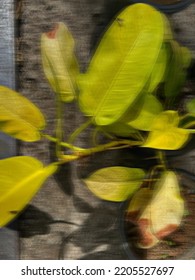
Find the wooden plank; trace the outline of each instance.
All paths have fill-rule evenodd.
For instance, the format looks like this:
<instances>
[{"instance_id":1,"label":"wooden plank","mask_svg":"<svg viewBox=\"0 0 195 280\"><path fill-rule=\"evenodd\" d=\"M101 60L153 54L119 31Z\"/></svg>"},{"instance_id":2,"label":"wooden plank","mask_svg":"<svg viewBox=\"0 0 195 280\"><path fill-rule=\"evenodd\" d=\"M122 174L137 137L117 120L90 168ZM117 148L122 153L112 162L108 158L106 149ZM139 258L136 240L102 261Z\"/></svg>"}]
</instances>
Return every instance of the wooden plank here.
<instances>
[{"instance_id":1,"label":"wooden plank","mask_svg":"<svg viewBox=\"0 0 195 280\"><path fill-rule=\"evenodd\" d=\"M15 61L14 38L15 31L14 28L14 0L1 0L0 11L0 84L11 88L15 88ZM18 237L17 232L15 229L15 225L11 224L9 227L0 229L0 259L18 259ZM15 140L0 132L0 159L12 156L16 154L16 144Z\"/></svg>"}]
</instances>

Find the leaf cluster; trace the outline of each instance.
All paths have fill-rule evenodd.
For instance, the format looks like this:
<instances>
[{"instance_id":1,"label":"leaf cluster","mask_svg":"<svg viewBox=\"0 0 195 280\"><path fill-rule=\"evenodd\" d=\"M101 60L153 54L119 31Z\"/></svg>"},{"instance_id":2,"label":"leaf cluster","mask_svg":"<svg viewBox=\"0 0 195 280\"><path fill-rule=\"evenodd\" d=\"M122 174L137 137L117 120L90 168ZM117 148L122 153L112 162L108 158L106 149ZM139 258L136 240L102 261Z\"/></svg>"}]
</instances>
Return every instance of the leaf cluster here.
<instances>
[{"instance_id":1,"label":"leaf cluster","mask_svg":"<svg viewBox=\"0 0 195 280\"><path fill-rule=\"evenodd\" d=\"M0 226L4 226L20 212L35 194L47 178L55 172L60 165L108 149L138 146L142 148L151 148L157 150L178 150L186 144L193 130L195 115L195 100L190 101L187 105L185 114L181 115L175 107L176 102L186 81L187 71L191 61L190 51L175 40L168 20L163 14L146 4L135 4L127 7L115 18L106 31L89 64L88 68L85 73L80 73L78 64L74 51L74 39L66 26L62 23L58 23L52 31L42 34L41 39L41 53L43 69L47 80L55 93L57 122L55 136L48 135L42 132L46 125L45 117L36 106L23 96L11 89L0 85L0 130L22 141L36 141L43 137L56 143L57 162L45 167L37 160L31 157L23 156L0 160L0 167L1 192L0 201ZM130 168L118 166L104 168L96 171L83 181L92 192L101 199L117 202L133 198L128 211L137 213L136 221L142 234L142 247L151 247L170 232L169 228L176 229L180 223L183 213L183 201L180 194L177 176L173 171L167 170L163 154L158 152L160 165L153 167L159 169L158 178L154 179L151 172L150 177L151 181L147 188L142 188L142 183L147 181L145 171L138 168ZM62 135L62 102L68 103L74 100L78 103L81 111L88 120L71 134L68 141L64 142ZM94 135L101 133L109 140L105 143L86 148L78 147L73 144L75 138L89 125L94 129ZM163 215L163 229L159 225L159 215ZM172 209L171 203L175 203L179 206ZM68 153L64 153L64 148L69 149ZM152 237L148 243L148 236Z\"/></svg>"}]
</instances>

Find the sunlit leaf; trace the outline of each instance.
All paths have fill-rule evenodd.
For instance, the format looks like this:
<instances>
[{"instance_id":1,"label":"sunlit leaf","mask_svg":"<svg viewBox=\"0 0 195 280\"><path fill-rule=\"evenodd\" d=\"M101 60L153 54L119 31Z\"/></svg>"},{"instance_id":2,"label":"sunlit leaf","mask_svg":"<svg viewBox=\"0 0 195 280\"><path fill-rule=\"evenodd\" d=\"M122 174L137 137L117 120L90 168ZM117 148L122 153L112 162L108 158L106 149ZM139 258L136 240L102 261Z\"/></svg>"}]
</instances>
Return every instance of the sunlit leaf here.
<instances>
[{"instance_id":1,"label":"sunlit leaf","mask_svg":"<svg viewBox=\"0 0 195 280\"><path fill-rule=\"evenodd\" d=\"M158 149L169 150L176 150L181 148L189 138L189 131L186 130L181 128L173 128L172 130L170 129L163 132L162 130L159 131L155 130L151 132L150 133L144 145L142 146L145 147Z\"/></svg>"},{"instance_id":2,"label":"sunlit leaf","mask_svg":"<svg viewBox=\"0 0 195 280\"><path fill-rule=\"evenodd\" d=\"M181 128L178 127L179 121L179 117L177 112L175 111L164 111L166 112L162 112L159 116L157 116L153 123L152 130L149 134L143 146L144 147L159 149L170 150L175 150L180 148L185 144L189 137L189 133L190 132L185 129Z\"/></svg>"},{"instance_id":3,"label":"sunlit leaf","mask_svg":"<svg viewBox=\"0 0 195 280\"><path fill-rule=\"evenodd\" d=\"M25 156L16 157L0 160L0 227L4 226L17 216L19 213L29 202L40 188L47 178L55 172L58 167L54 164L44 167L41 162L34 158Z\"/></svg>"},{"instance_id":4,"label":"sunlit leaf","mask_svg":"<svg viewBox=\"0 0 195 280\"><path fill-rule=\"evenodd\" d=\"M64 24L60 22L56 26L53 30L47 33L42 34L41 39L41 49L43 68L45 75L54 91L55 92L60 95L62 101L69 102L73 100L75 96L76 87L76 78L78 74L79 70L78 65L76 58L74 54L74 41L71 34L68 29Z\"/></svg>"},{"instance_id":5,"label":"sunlit leaf","mask_svg":"<svg viewBox=\"0 0 195 280\"><path fill-rule=\"evenodd\" d=\"M184 213L184 201L180 194L180 190L177 177L175 173L171 171L165 171L159 180L154 187L154 192L152 200L150 200L148 204L139 218L138 223L140 229L141 235L141 239L138 245L143 248L149 248L155 245L158 241L171 233L176 230L181 223L182 218Z\"/></svg>"},{"instance_id":6,"label":"sunlit leaf","mask_svg":"<svg viewBox=\"0 0 195 280\"><path fill-rule=\"evenodd\" d=\"M97 196L102 199L116 202L123 201L132 195L140 186L145 175L145 172L141 169L135 168L131 168L116 166L114 167L109 167L100 169L92 174L86 179L84 181L88 188Z\"/></svg>"},{"instance_id":7,"label":"sunlit leaf","mask_svg":"<svg viewBox=\"0 0 195 280\"><path fill-rule=\"evenodd\" d=\"M149 78L159 53L162 44L164 33L164 22L161 13L150 6L145 4L136 4L128 7L120 13L116 19L108 29L101 41L90 63L87 73L80 77L80 87L81 91L80 98L80 106L85 115L92 116L96 125L108 125L117 121L134 103L143 91L143 89Z\"/></svg>"},{"instance_id":8,"label":"sunlit leaf","mask_svg":"<svg viewBox=\"0 0 195 280\"><path fill-rule=\"evenodd\" d=\"M162 176L160 180L153 189L157 188L155 194L154 192L154 197L151 206L153 210L151 210L152 227L155 234L160 239L174 231L180 224L182 217L184 213L184 201L180 193L180 189L177 177L175 173L171 171L166 171ZM161 217L161 219L158 218Z\"/></svg>"},{"instance_id":9,"label":"sunlit leaf","mask_svg":"<svg viewBox=\"0 0 195 280\"><path fill-rule=\"evenodd\" d=\"M40 139L40 134L39 130L43 129L45 125L44 117L38 108L32 103L27 99L15 91L3 86L0 86L0 130L9 135L18 139L26 141L35 141Z\"/></svg>"},{"instance_id":10,"label":"sunlit leaf","mask_svg":"<svg viewBox=\"0 0 195 280\"><path fill-rule=\"evenodd\" d=\"M147 131L148 131L152 130L153 122L162 110L163 109L161 104L156 97L150 94L147 94L145 98L145 101L143 106L139 114L135 118L135 119L129 122L127 124L136 129Z\"/></svg>"}]
</instances>

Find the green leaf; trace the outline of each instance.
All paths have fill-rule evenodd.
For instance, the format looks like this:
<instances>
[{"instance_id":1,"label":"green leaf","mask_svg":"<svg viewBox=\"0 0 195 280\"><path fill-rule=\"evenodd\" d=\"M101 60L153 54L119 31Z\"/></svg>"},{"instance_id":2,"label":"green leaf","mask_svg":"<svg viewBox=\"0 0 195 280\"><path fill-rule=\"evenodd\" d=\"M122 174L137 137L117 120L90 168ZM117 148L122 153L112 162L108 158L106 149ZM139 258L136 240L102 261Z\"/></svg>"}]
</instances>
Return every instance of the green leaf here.
<instances>
[{"instance_id":1,"label":"green leaf","mask_svg":"<svg viewBox=\"0 0 195 280\"><path fill-rule=\"evenodd\" d=\"M140 186L145 175L145 172L141 169L135 168L131 168L116 166L114 167L109 167L100 169L92 174L86 179L84 181L88 188L98 197L105 200L117 202L124 201L136 191Z\"/></svg>"},{"instance_id":2,"label":"green leaf","mask_svg":"<svg viewBox=\"0 0 195 280\"><path fill-rule=\"evenodd\" d=\"M65 102L69 102L73 100L75 96L77 87L76 83L76 79L79 72L78 64L76 58L74 54L74 41L71 34L68 29L63 23L59 22L53 30L47 33L42 34L41 39L41 50L43 69L46 77L55 93L59 94L62 101Z\"/></svg>"},{"instance_id":3,"label":"green leaf","mask_svg":"<svg viewBox=\"0 0 195 280\"><path fill-rule=\"evenodd\" d=\"M151 74L149 80L150 80L149 89L148 87L148 92L153 93L156 89L160 83L164 81L165 73L166 73L166 69L168 61L168 58L167 47L165 43L163 43L160 50L157 60L154 66Z\"/></svg>"},{"instance_id":4,"label":"green leaf","mask_svg":"<svg viewBox=\"0 0 195 280\"><path fill-rule=\"evenodd\" d=\"M186 103L186 108L189 113L193 115L195 115L195 98L191 100Z\"/></svg>"},{"instance_id":5,"label":"green leaf","mask_svg":"<svg viewBox=\"0 0 195 280\"><path fill-rule=\"evenodd\" d=\"M21 156L16 157L0 160L0 227L4 226L17 216L19 213L29 202L40 188L47 178L53 174L56 171L57 167L54 163L46 167L43 167L42 163L33 157Z\"/></svg>"},{"instance_id":6,"label":"green leaf","mask_svg":"<svg viewBox=\"0 0 195 280\"><path fill-rule=\"evenodd\" d=\"M136 129L147 131L153 130L152 129L153 122L157 116L162 110L163 109L161 104L156 97L150 94L147 94L145 98L145 101L143 107L140 112L135 118L135 119L129 122L128 121L128 125Z\"/></svg>"},{"instance_id":7,"label":"green leaf","mask_svg":"<svg viewBox=\"0 0 195 280\"><path fill-rule=\"evenodd\" d=\"M157 116L153 123L152 130L149 134L148 139L147 137L146 141L142 147L146 147L151 148L169 150L175 150L180 148L185 144L189 137L190 132L185 129L181 128L178 127L179 121L179 117L177 112L175 111L164 111L166 112L162 112L158 117Z\"/></svg>"},{"instance_id":8,"label":"green leaf","mask_svg":"<svg viewBox=\"0 0 195 280\"><path fill-rule=\"evenodd\" d=\"M18 139L31 142L31 141L35 141L39 140L41 136L39 131L45 127L45 122L44 117L38 108L32 103L27 99L15 91L3 86L0 86L0 130L9 135Z\"/></svg>"},{"instance_id":9,"label":"green leaf","mask_svg":"<svg viewBox=\"0 0 195 280\"><path fill-rule=\"evenodd\" d=\"M162 14L164 21L164 26L165 30L164 35L164 42L167 42L173 39L173 35L170 22L168 18L163 14Z\"/></svg>"},{"instance_id":10,"label":"green leaf","mask_svg":"<svg viewBox=\"0 0 195 280\"><path fill-rule=\"evenodd\" d=\"M130 137L132 134L137 133L137 130L133 128L129 125L122 122L117 122L110 125L106 126L101 126L100 128L101 130L109 133L119 137Z\"/></svg>"},{"instance_id":11,"label":"green leaf","mask_svg":"<svg viewBox=\"0 0 195 280\"><path fill-rule=\"evenodd\" d=\"M188 48L181 46L182 62L183 68L187 69L190 65L192 60L192 55Z\"/></svg>"},{"instance_id":12,"label":"green leaf","mask_svg":"<svg viewBox=\"0 0 195 280\"><path fill-rule=\"evenodd\" d=\"M150 6L145 4L136 4L128 7L118 15L116 19L108 29L101 41L91 61L86 74L80 76L80 85L81 93L79 97L81 111L86 115L94 117L94 122L98 125L108 125L118 121L125 112L130 108L143 92L143 88L148 81L157 58L162 44L164 33L164 22L161 13Z\"/></svg>"},{"instance_id":13,"label":"green leaf","mask_svg":"<svg viewBox=\"0 0 195 280\"><path fill-rule=\"evenodd\" d=\"M189 131L195 132L194 131L194 129L190 129L190 128L195 126L195 114L192 113L191 115L190 113L185 115L180 119L179 126L179 127L184 128Z\"/></svg>"},{"instance_id":14,"label":"green leaf","mask_svg":"<svg viewBox=\"0 0 195 280\"><path fill-rule=\"evenodd\" d=\"M180 119L180 124L179 122L180 127L186 128L189 132L194 133L195 131L195 130L190 128L193 128L195 125L195 99L192 99L186 102L186 109L188 113L185 115Z\"/></svg>"},{"instance_id":15,"label":"green leaf","mask_svg":"<svg viewBox=\"0 0 195 280\"><path fill-rule=\"evenodd\" d=\"M190 57L190 53L187 48L181 47L176 41L172 40L169 42L170 44L171 60L167 67L167 72L165 82L165 95L170 101L174 101L174 98L180 93L183 86L185 82L187 74L186 70L189 65L191 60Z\"/></svg>"}]
</instances>

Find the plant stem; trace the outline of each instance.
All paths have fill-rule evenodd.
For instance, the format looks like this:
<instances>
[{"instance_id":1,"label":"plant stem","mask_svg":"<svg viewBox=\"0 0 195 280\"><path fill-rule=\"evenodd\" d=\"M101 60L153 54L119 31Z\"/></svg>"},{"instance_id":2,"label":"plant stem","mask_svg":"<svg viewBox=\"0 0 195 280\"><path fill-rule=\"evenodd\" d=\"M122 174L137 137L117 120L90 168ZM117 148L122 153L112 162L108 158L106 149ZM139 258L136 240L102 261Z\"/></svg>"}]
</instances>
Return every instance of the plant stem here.
<instances>
[{"instance_id":1,"label":"plant stem","mask_svg":"<svg viewBox=\"0 0 195 280\"><path fill-rule=\"evenodd\" d=\"M81 152L81 156L85 156L90 155L94 153L101 152L118 146L119 149L125 145L130 147L133 146L140 145L143 143L139 141L122 140L118 140L103 144L102 144L92 148L86 149L85 150Z\"/></svg>"},{"instance_id":2,"label":"plant stem","mask_svg":"<svg viewBox=\"0 0 195 280\"><path fill-rule=\"evenodd\" d=\"M120 149L128 147L136 146L144 144L140 141L125 140L127 139L123 140L116 140L105 144L101 144L95 147L89 148L81 148L65 142L60 142L60 145L73 151L73 154L63 154L65 155L60 154L59 158L60 160L59 164L60 164L71 161L76 160L82 157L91 155L92 154L96 153L115 148ZM56 142L59 140L47 134L43 134L41 135L50 141L57 143Z\"/></svg>"},{"instance_id":3,"label":"plant stem","mask_svg":"<svg viewBox=\"0 0 195 280\"><path fill-rule=\"evenodd\" d=\"M71 135L68 140L69 143L73 143L78 135L90 125L92 121L90 118L89 120L88 120L75 130Z\"/></svg>"},{"instance_id":4,"label":"plant stem","mask_svg":"<svg viewBox=\"0 0 195 280\"><path fill-rule=\"evenodd\" d=\"M56 120L57 118L56 127L56 155L58 159L61 155L61 143L63 138L62 131L62 104L61 99L59 94L57 94L56 97Z\"/></svg>"},{"instance_id":5,"label":"plant stem","mask_svg":"<svg viewBox=\"0 0 195 280\"><path fill-rule=\"evenodd\" d=\"M127 147L130 147L143 144L142 143L142 142L126 140L121 140L117 141L113 141L109 143L105 144L99 145L96 147L90 148L88 149L84 149L80 151L75 151L74 154L70 155L63 155L60 157L61 161L60 164L61 164L72 161L77 160L80 158L91 155L95 153L96 153L111 149L118 146L118 149L124 148L124 144L126 148Z\"/></svg>"},{"instance_id":6,"label":"plant stem","mask_svg":"<svg viewBox=\"0 0 195 280\"><path fill-rule=\"evenodd\" d=\"M158 157L160 164L163 168L165 171L167 169L166 164L165 154L161 151L159 151L157 152L158 156Z\"/></svg>"},{"instance_id":7,"label":"plant stem","mask_svg":"<svg viewBox=\"0 0 195 280\"><path fill-rule=\"evenodd\" d=\"M64 147L69 149L73 151L79 151L77 152L85 150L84 148L80 148L68 143L64 142L60 142L61 147ZM59 140L56 138L46 134L43 134L41 135L50 141L55 143Z\"/></svg>"}]
</instances>

